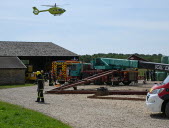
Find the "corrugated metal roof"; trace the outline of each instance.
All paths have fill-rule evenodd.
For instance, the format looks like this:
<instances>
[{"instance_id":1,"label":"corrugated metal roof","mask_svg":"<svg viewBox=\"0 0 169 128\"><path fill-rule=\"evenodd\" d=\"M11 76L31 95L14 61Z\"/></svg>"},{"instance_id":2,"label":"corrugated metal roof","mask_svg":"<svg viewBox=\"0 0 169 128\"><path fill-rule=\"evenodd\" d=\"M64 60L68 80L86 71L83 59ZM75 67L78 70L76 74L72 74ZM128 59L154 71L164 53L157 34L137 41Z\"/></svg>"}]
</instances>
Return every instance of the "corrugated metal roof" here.
<instances>
[{"instance_id":1,"label":"corrugated metal roof","mask_svg":"<svg viewBox=\"0 0 169 128\"><path fill-rule=\"evenodd\" d=\"M80 56L70 51L55 44L51 42L22 42L6 41L0 41L0 56Z\"/></svg>"},{"instance_id":2,"label":"corrugated metal roof","mask_svg":"<svg viewBox=\"0 0 169 128\"><path fill-rule=\"evenodd\" d=\"M15 68L20 69L25 69L26 67L18 57L0 57L0 69L10 69L8 68L13 69L17 69Z\"/></svg>"}]
</instances>

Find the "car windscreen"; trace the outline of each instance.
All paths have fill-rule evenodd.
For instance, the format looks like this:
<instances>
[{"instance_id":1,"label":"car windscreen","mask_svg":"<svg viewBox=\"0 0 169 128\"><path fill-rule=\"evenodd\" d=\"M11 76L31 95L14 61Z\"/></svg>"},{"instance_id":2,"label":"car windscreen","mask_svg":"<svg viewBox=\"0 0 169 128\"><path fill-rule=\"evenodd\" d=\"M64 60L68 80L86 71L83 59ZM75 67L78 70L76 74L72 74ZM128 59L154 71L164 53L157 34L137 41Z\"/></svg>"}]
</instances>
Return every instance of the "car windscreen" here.
<instances>
[{"instance_id":1,"label":"car windscreen","mask_svg":"<svg viewBox=\"0 0 169 128\"><path fill-rule=\"evenodd\" d=\"M167 77L166 78L161 84L163 85L169 83L169 76Z\"/></svg>"}]
</instances>

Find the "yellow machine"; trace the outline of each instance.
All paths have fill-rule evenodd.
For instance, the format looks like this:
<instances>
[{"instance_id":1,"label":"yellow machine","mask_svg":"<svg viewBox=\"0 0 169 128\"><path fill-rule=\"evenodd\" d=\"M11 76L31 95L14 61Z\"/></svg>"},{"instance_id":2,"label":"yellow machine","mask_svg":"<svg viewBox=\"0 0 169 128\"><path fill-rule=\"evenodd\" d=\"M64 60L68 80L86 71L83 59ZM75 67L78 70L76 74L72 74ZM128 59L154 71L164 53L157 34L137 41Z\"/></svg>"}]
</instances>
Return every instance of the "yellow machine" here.
<instances>
[{"instance_id":1,"label":"yellow machine","mask_svg":"<svg viewBox=\"0 0 169 128\"><path fill-rule=\"evenodd\" d=\"M26 73L25 80L28 82L37 80L36 79L36 72L32 72L34 73Z\"/></svg>"},{"instance_id":2,"label":"yellow machine","mask_svg":"<svg viewBox=\"0 0 169 128\"><path fill-rule=\"evenodd\" d=\"M60 83L62 84L68 80L69 78L69 71L70 65L72 65L74 63L81 63L79 61L67 60L58 60L60 61L56 61L52 62L52 71L54 80L56 80Z\"/></svg>"},{"instance_id":3,"label":"yellow machine","mask_svg":"<svg viewBox=\"0 0 169 128\"><path fill-rule=\"evenodd\" d=\"M36 81L36 78L37 72L33 72L33 66L31 65L27 65L27 70L25 76L25 81L28 82L32 82Z\"/></svg>"}]
</instances>

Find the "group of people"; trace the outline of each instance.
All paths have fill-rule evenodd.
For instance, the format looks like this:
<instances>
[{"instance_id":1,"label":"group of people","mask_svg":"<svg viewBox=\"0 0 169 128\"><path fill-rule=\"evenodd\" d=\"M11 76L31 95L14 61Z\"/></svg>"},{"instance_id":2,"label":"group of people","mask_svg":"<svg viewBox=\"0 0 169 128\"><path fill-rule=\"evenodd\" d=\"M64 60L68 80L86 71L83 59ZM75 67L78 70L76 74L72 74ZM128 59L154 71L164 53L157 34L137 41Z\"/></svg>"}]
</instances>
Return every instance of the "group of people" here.
<instances>
[{"instance_id":1,"label":"group of people","mask_svg":"<svg viewBox=\"0 0 169 128\"><path fill-rule=\"evenodd\" d=\"M149 71L151 70L147 70L144 75L145 75L145 79L148 81L151 80L152 81L156 81L156 75L154 70Z\"/></svg>"}]
</instances>

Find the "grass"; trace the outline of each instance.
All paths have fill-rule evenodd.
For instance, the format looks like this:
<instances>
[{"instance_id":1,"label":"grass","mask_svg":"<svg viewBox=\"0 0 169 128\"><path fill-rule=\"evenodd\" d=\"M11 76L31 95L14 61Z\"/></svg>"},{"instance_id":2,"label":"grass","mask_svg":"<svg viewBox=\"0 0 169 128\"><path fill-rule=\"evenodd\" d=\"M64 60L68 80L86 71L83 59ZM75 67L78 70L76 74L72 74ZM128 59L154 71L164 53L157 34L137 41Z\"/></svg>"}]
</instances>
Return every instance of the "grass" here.
<instances>
[{"instance_id":1,"label":"grass","mask_svg":"<svg viewBox=\"0 0 169 128\"><path fill-rule=\"evenodd\" d=\"M60 121L54 119L48 116L42 114L38 112L32 110L26 109L16 105L14 105L0 101L0 128L71 128L71 127L65 124L64 124Z\"/></svg>"},{"instance_id":2,"label":"grass","mask_svg":"<svg viewBox=\"0 0 169 128\"><path fill-rule=\"evenodd\" d=\"M36 84L25 84L23 85L0 85L0 89L13 88L20 87L33 86Z\"/></svg>"}]
</instances>

